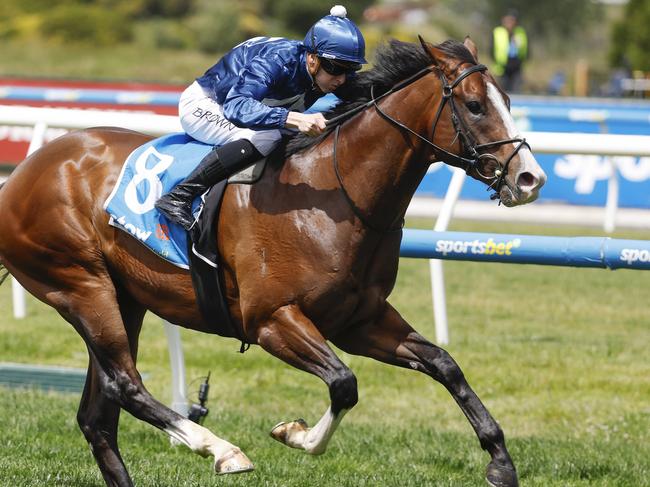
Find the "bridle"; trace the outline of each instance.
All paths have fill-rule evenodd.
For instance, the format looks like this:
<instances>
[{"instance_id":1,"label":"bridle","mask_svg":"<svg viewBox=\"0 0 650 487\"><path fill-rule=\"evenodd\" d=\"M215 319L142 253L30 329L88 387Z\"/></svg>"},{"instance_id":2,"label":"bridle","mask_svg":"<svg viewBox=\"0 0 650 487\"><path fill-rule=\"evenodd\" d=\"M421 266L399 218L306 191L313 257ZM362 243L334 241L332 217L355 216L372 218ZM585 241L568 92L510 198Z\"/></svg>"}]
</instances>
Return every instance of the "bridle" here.
<instances>
[{"instance_id":1,"label":"bridle","mask_svg":"<svg viewBox=\"0 0 650 487\"><path fill-rule=\"evenodd\" d=\"M483 72L487 70L486 65L478 64L462 71L453 83L449 84L442 70L439 69L439 75L442 85L443 96L433 123L431 140L435 135L435 131L446 103L450 104L452 121L456 134L454 141L459 138L466 153L469 153L470 157L462 157L436 146L433 142L429 142L438 152L442 152L446 157L443 161L451 163L450 159L456 159L467 174L473 170L486 181L493 180L488 186L488 190L492 189L496 192L491 195L491 199L497 199L502 186L506 183L505 177L508 171L510 162L523 146L531 148L524 138L517 138L505 139L482 144L477 144L465 122L459 117L453 97L453 89L470 75L476 72ZM511 143L517 144L512 152L503 163L491 153L483 151ZM499 168L494 170L494 176L488 176L481 173L479 162L485 159L493 159ZM382 116L390 118L377 107Z\"/></svg>"},{"instance_id":2,"label":"bridle","mask_svg":"<svg viewBox=\"0 0 650 487\"><path fill-rule=\"evenodd\" d=\"M345 189L338 166L336 151L339 134L340 122L372 105L381 116L403 130L418 138L428 145L433 148L435 155L445 162L464 169L466 173L474 172L487 181L493 180L488 186L488 190L495 190L490 199L498 199L501 188L507 183L506 178L510 162L523 147L531 148L524 138L505 139L481 144L477 144L469 129L458 113L453 97L453 90L465 79L474 73L487 71L487 66L480 64L476 64L462 71L450 85L442 70L436 66L428 66L415 74L399 83L388 91L377 97L374 96L374 85L370 89L371 100L366 103L327 121L327 125L331 126L336 124L333 147L333 162L335 171L341 191L355 214L365 226L378 233L389 233L401 231L404 223L402 219L400 227L390 227L386 229L379 229L369 223L366 217L362 214ZM438 75L442 84L442 96L431 128L431 139L422 136L401 122L392 117L380 108L377 102L409 85L434 70L438 70ZM443 111L447 103L449 103L455 134L453 142L460 139L463 155L457 155L434 143L435 132ZM484 151L510 143L517 144L511 153L503 163L495 155ZM480 170L480 162L485 159L492 159L497 165L493 176L483 175Z\"/></svg>"}]
</instances>

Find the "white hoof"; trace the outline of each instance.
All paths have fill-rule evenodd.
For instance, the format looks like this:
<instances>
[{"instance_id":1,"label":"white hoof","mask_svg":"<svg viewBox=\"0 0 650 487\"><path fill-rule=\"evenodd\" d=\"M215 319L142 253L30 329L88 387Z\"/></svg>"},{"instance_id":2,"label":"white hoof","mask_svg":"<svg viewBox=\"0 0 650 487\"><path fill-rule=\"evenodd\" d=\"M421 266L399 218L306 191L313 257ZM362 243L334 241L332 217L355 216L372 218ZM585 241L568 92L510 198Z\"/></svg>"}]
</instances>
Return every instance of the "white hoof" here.
<instances>
[{"instance_id":1,"label":"white hoof","mask_svg":"<svg viewBox=\"0 0 650 487\"><path fill-rule=\"evenodd\" d=\"M220 475L228 474L241 473L252 471L255 467L252 463L242 451L238 449L233 449L218 459L215 459L215 465L214 463L215 472Z\"/></svg>"},{"instance_id":2,"label":"white hoof","mask_svg":"<svg viewBox=\"0 0 650 487\"><path fill-rule=\"evenodd\" d=\"M291 422L280 422L270 432L271 437L284 444L293 448L304 449L304 444L305 438L309 430L307 423L302 419L298 419Z\"/></svg>"}]
</instances>

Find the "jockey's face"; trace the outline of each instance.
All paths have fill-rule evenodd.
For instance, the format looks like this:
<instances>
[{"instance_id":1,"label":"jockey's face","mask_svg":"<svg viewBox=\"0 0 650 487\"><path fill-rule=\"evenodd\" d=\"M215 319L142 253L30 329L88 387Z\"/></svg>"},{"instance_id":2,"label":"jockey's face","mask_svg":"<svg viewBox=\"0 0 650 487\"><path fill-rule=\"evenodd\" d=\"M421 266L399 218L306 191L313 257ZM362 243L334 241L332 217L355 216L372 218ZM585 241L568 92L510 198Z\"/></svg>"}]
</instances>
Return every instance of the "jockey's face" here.
<instances>
[{"instance_id":1,"label":"jockey's face","mask_svg":"<svg viewBox=\"0 0 650 487\"><path fill-rule=\"evenodd\" d=\"M314 82L323 93L329 93L334 91L346 82L346 74L334 75L329 74L321 68L316 73L314 77Z\"/></svg>"},{"instance_id":2,"label":"jockey's face","mask_svg":"<svg viewBox=\"0 0 650 487\"><path fill-rule=\"evenodd\" d=\"M307 56L307 65L309 72L313 78L314 82L323 93L328 93L335 90L345 83L347 77L347 73L356 70L356 65L350 65L351 67L325 59L319 58L314 54L309 53Z\"/></svg>"}]
</instances>

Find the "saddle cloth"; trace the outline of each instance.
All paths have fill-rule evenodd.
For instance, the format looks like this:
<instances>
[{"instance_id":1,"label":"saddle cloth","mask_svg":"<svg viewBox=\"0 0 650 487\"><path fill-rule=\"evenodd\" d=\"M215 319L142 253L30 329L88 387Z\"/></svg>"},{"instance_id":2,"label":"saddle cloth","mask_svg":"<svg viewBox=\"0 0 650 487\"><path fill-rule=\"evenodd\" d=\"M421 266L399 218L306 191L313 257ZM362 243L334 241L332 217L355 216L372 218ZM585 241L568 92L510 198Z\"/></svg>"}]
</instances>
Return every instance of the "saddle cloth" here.
<instances>
[{"instance_id":1,"label":"saddle cloth","mask_svg":"<svg viewBox=\"0 0 650 487\"><path fill-rule=\"evenodd\" d=\"M130 234L159 256L177 266L185 269L189 269L188 244L188 234L181 226L167 220L154 206L160 196L168 192L196 168L203 157L211 150L213 146L196 141L185 133L177 133L155 139L134 150L127 158L114 189L104 203L104 208L110 216L109 224ZM230 183L252 183L260 178L264 168L265 159L229 178ZM209 191L195 199L192 206L195 218L201 219ZM215 266L214 257L205 256ZM204 226L211 226L211 222L204 222Z\"/></svg>"}]
</instances>

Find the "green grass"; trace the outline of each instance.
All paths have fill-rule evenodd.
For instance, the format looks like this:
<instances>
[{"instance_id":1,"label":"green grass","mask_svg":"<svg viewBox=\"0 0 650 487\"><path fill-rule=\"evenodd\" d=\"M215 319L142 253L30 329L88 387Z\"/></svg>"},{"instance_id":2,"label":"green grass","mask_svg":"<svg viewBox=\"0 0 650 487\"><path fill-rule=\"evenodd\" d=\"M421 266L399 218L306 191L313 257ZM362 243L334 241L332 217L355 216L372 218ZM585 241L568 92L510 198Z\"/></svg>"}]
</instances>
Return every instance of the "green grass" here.
<instances>
[{"instance_id":1,"label":"green grass","mask_svg":"<svg viewBox=\"0 0 650 487\"><path fill-rule=\"evenodd\" d=\"M644 272L456 262L446 262L445 271L451 342L447 348L461 366L472 386L502 426L524 486L650 486L650 364L647 353L650 335L646 300L650 274ZM119 437L122 453L137 486L257 485L262 486L483 486L484 467L489 462L462 413L443 387L424 376L341 353L343 359L354 371L359 381L359 404L347 415L324 456L312 457L274 442L267 434L275 422L303 417L313 425L329 405L327 390L318 379L290 368L255 347L241 356L236 341L183 331L188 381L212 371L210 403L206 426L243 449L257 466L253 473L234 477L215 477L210 462L181 447L171 447L165 435L123 413ZM2 389L0 395L0 485L25 486L39 485L86 486L102 485L102 479L75 420L77 395ZM0 288L0 361L86 367L85 347L72 328L47 307L30 299L28 320L14 321L10 312L10 285ZM392 302L425 337L434 338L427 264L413 259L403 259ZM150 392L165 402L170 402L170 373L165 336L158 318L148 315L141 339L139 366ZM454 223L454 230L497 231L505 233L600 234L599 230L469 223ZM650 232L625 232L617 237L649 239ZM410 221L409 226L428 224Z\"/></svg>"}]
</instances>

